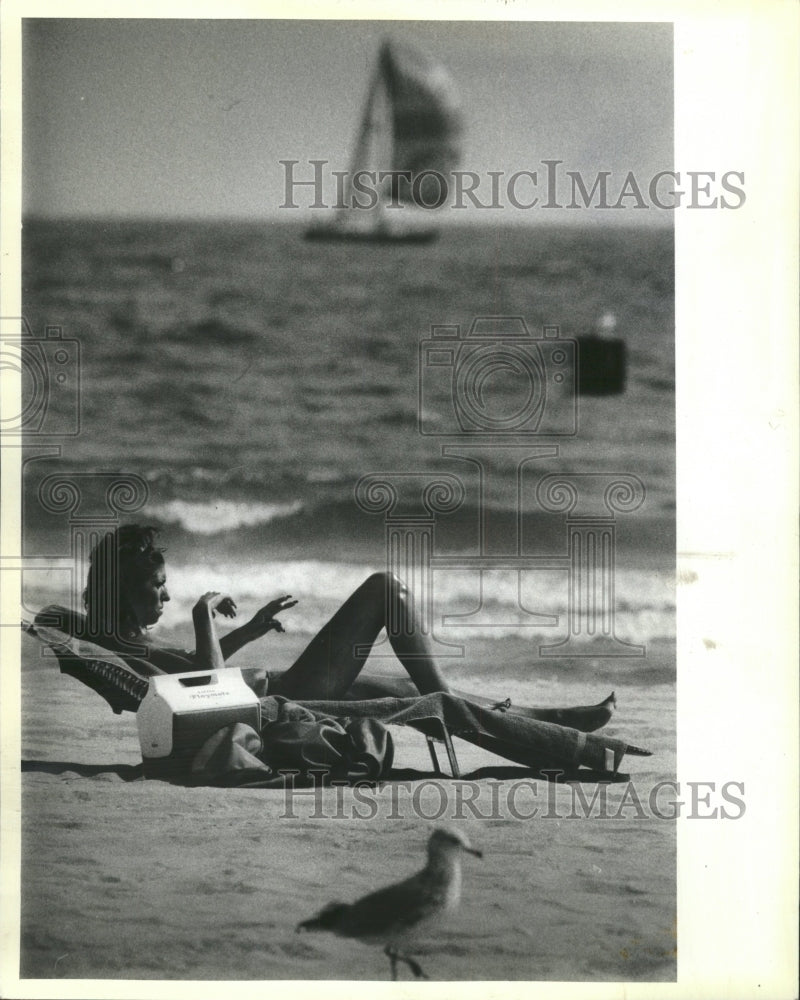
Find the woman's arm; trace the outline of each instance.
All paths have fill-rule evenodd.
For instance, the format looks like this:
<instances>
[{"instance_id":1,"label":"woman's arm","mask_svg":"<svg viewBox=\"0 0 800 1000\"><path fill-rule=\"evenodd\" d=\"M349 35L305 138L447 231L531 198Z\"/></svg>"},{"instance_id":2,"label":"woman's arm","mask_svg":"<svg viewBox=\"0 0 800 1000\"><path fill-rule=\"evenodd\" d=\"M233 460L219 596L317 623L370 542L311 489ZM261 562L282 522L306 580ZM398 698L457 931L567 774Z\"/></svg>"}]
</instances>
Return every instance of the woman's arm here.
<instances>
[{"instance_id":1,"label":"woman's arm","mask_svg":"<svg viewBox=\"0 0 800 1000\"><path fill-rule=\"evenodd\" d=\"M297 600L291 600L291 595L287 595L270 602L258 611L248 623L220 638L219 644L224 661L228 659L245 645L265 635L272 630L283 632L283 626L274 616L297 604Z\"/></svg>"},{"instance_id":2,"label":"woman's arm","mask_svg":"<svg viewBox=\"0 0 800 1000\"><path fill-rule=\"evenodd\" d=\"M192 671L196 669L192 660L186 655L180 655L175 651L148 645L145 660L154 667L152 673L182 673ZM142 674L141 660L138 660L135 665L137 670Z\"/></svg>"},{"instance_id":3,"label":"woman's arm","mask_svg":"<svg viewBox=\"0 0 800 1000\"><path fill-rule=\"evenodd\" d=\"M223 669L224 659L213 621L216 610L227 617L235 617L235 604L229 596L210 591L199 599L192 612L196 643L195 660L195 670Z\"/></svg>"},{"instance_id":4,"label":"woman's arm","mask_svg":"<svg viewBox=\"0 0 800 1000\"><path fill-rule=\"evenodd\" d=\"M219 638L219 643L223 658L226 661L240 649L258 636L252 634L248 623Z\"/></svg>"}]
</instances>

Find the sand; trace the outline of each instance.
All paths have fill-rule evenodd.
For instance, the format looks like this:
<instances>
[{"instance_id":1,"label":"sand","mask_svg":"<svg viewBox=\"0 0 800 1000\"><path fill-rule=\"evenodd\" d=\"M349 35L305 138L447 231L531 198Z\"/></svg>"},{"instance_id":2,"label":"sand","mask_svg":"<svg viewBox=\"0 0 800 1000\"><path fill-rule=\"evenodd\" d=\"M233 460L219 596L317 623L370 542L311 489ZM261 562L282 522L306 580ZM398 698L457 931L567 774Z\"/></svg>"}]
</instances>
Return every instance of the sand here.
<instances>
[{"instance_id":1,"label":"sand","mask_svg":"<svg viewBox=\"0 0 800 1000\"><path fill-rule=\"evenodd\" d=\"M654 757L624 759L633 783L607 786L605 816L583 817L572 787L515 777L474 783L433 778L424 739L412 731L395 729L396 766L428 773L422 780L385 784L379 790L326 789L317 796L290 796L276 790L189 789L139 778L140 753L134 715L115 716L94 693L64 675L23 637L22 977L167 980L388 979L388 963L380 949L327 935L295 933L295 926L333 898L347 901L420 868L428 833L439 822L459 827L484 853L483 860L465 857L462 906L435 934L428 934L414 953L433 980L673 981L675 977L675 823L653 816L647 798L660 781L674 779L674 686L668 683L616 685L619 708L607 732L652 748ZM565 670L526 684L508 679L500 693L531 704L534 686L543 705L599 701L611 688ZM459 759L464 771L501 762L458 740ZM481 681L464 667L457 684L481 690ZM589 800L600 785L584 785Z\"/></svg>"}]
</instances>

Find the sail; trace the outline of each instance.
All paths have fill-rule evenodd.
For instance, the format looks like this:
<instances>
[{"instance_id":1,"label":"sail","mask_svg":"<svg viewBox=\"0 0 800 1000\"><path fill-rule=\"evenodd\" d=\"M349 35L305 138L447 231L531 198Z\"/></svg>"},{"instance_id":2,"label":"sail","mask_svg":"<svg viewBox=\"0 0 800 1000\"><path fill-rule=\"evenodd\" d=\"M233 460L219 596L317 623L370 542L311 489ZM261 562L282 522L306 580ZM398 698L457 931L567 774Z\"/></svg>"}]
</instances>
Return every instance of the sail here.
<instances>
[{"instance_id":1,"label":"sail","mask_svg":"<svg viewBox=\"0 0 800 1000\"><path fill-rule=\"evenodd\" d=\"M413 178L424 171L435 171L445 176L457 166L461 151L462 118L455 89L445 69L410 46L387 42L382 45L379 61L380 73L389 99L392 128L392 156L391 169L395 171L411 171L412 185L400 185L400 200L409 200L414 192L426 205L435 204L440 185L435 177L427 177L414 189Z\"/></svg>"},{"instance_id":2,"label":"sail","mask_svg":"<svg viewBox=\"0 0 800 1000\"><path fill-rule=\"evenodd\" d=\"M457 166L461 152L462 118L454 87L445 69L408 45L385 42L382 46L369 84L346 178L333 215L310 226L305 234L307 239L399 243L425 243L436 237L435 227L419 225L419 211L397 212L401 202L423 208L437 208L447 199L451 171ZM382 173L370 204L370 192L359 186L371 177L373 185Z\"/></svg>"}]
</instances>

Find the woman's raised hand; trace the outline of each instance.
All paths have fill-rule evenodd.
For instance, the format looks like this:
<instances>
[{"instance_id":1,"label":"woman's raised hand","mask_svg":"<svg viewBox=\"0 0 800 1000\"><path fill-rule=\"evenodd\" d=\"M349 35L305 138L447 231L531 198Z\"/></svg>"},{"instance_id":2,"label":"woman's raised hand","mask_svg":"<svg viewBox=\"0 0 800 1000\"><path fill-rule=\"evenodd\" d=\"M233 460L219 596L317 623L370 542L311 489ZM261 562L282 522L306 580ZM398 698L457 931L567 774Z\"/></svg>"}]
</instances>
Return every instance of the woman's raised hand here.
<instances>
[{"instance_id":1,"label":"woman's raised hand","mask_svg":"<svg viewBox=\"0 0 800 1000\"><path fill-rule=\"evenodd\" d=\"M236 605L232 598L219 592L208 592L199 599L193 610L194 615L205 612L213 618L217 612L228 618L234 618L236 615Z\"/></svg>"},{"instance_id":2,"label":"woman's raised hand","mask_svg":"<svg viewBox=\"0 0 800 1000\"><path fill-rule=\"evenodd\" d=\"M208 592L199 599L192 611L196 646L195 659L198 669L222 669L226 663L214 627L213 620L217 611L226 617L235 617L236 605L230 596L215 592Z\"/></svg>"},{"instance_id":3,"label":"woman's raised hand","mask_svg":"<svg viewBox=\"0 0 800 1000\"><path fill-rule=\"evenodd\" d=\"M294 606L299 602L292 600L291 595L286 595L270 602L262 608L255 614L248 626L256 638L262 636L271 630L284 631L281 622L277 620L276 615Z\"/></svg>"}]
</instances>

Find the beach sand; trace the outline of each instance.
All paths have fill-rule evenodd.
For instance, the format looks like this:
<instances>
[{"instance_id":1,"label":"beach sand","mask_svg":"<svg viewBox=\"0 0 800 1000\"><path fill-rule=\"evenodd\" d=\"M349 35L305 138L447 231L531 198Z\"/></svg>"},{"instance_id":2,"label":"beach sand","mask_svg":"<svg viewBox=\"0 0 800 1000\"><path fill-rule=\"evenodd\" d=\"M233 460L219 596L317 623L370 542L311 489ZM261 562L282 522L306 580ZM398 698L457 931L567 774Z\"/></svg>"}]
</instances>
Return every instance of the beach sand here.
<instances>
[{"instance_id":1,"label":"beach sand","mask_svg":"<svg viewBox=\"0 0 800 1000\"><path fill-rule=\"evenodd\" d=\"M675 888L675 824L652 815L648 799L658 782L675 778L675 700L672 682L607 684L610 677L544 670L525 684L512 669L506 679L498 668L490 683L464 663L454 677L457 686L542 705L585 704L601 700L615 686L619 708L607 732L655 751L651 758L626 757L621 768L631 774L632 784L582 785L588 800L600 788L607 792L605 815L583 816L572 786L518 778L464 782L433 778L424 738L412 731L395 728L396 767L428 772L424 780L385 784L375 791L327 788L318 795L288 796L279 790L188 788L142 779L135 716L115 716L94 693L58 671L54 661L40 656L35 641L23 635L22 890L21 977L37 978L208 980L332 979L387 980L389 963L378 948L327 935L295 933L295 926L333 898L348 901L421 868L429 830L439 822L459 827L484 854L484 859L464 858L462 907L435 933L428 934L415 953L433 980L671 981L676 975ZM502 763L477 748L456 740L462 771ZM300 637L280 636L289 657L301 649ZM668 813L669 792L658 803Z\"/></svg>"}]
</instances>

